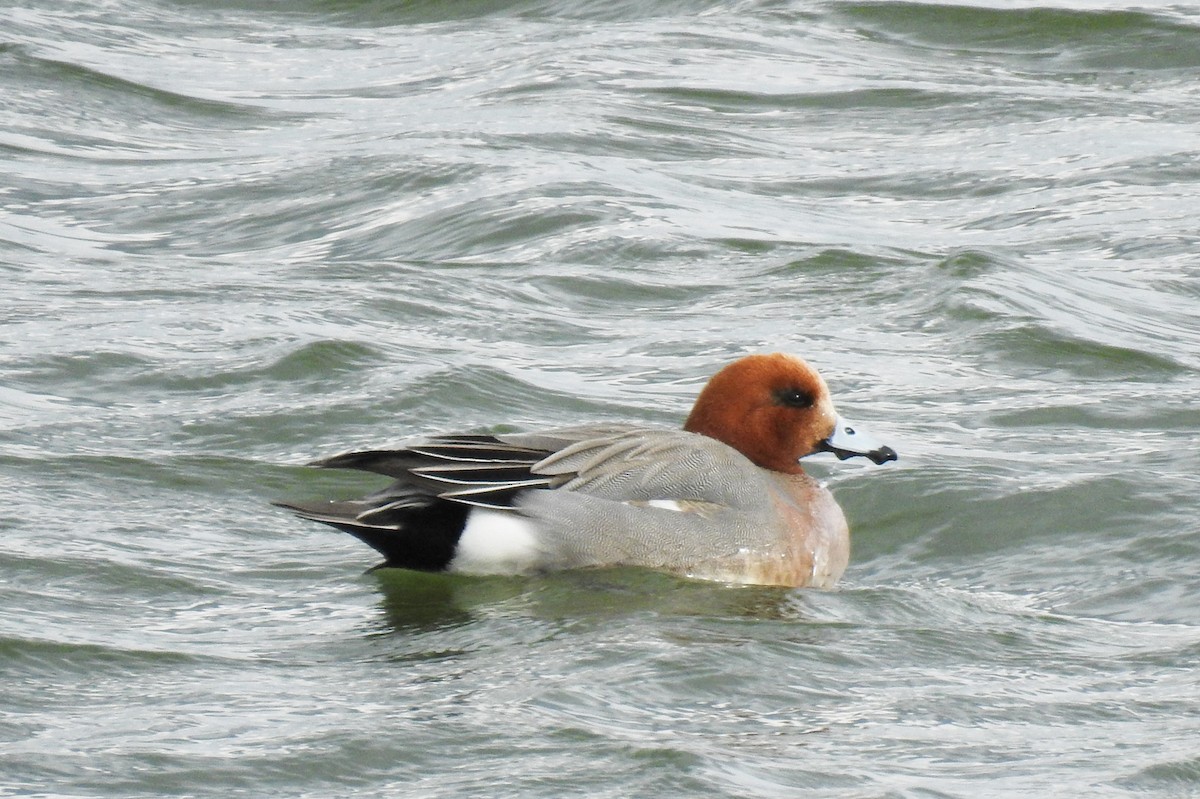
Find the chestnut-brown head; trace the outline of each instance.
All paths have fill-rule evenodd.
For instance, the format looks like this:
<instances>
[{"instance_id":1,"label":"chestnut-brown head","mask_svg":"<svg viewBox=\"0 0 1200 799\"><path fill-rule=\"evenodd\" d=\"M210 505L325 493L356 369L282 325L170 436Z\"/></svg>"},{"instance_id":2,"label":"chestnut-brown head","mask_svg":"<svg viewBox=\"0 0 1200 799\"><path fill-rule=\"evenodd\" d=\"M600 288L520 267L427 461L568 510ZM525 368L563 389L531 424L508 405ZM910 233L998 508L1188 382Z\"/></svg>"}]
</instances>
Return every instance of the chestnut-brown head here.
<instances>
[{"instance_id":1,"label":"chestnut-brown head","mask_svg":"<svg viewBox=\"0 0 1200 799\"><path fill-rule=\"evenodd\" d=\"M803 471L798 461L801 457L823 450L822 445L834 432L837 419L826 384L816 370L799 358L781 353L748 356L726 366L714 375L701 391L683 429L720 440L739 451L760 467L786 473L799 473Z\"/></svg>"},{"instance_id":2,"label":"chestnut-brown head","mask_svg":"<svg viewBox=\"0 0 1200 799\"><path fill-rule=\"evenodd\" d=\"M897 459L895 451L873 439L870 434L852 427L835 412L826 384L817 371L800 358L781 353L747 356L725 367L712 377L700 394L684 426L685 430L715 438L736 449L760 467L789 474L803 473L798 459L818 452L831 451L840 459L863 455L878 464Z\"/></svg>"}]
</instances>

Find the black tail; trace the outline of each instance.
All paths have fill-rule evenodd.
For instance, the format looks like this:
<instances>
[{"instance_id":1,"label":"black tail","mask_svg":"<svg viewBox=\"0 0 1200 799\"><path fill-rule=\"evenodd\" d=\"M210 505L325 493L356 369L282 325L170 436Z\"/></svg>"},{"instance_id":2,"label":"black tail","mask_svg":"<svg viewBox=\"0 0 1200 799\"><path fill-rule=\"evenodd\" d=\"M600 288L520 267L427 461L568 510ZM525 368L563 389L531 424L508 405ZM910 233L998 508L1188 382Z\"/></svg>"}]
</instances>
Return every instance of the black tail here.
<instances>
[{"instance_id":1,"label":"black tail","mask_svg":"<svg viewBox=\"0 0 1200 799\"><path fill-rule=\"evenodd\" d=\"M487 435L462 435L431 438L404 449L353 452L314 462L311 466L368 471L396 478L395 483L355 501L272 502L307 519L325 523L357 537L386 558L381 566L443 572L451 563L472 506L510 510L514 498L524 490L549 486L551 479L533 474L530 469L549 453L543 450L511 445Z\"/></svg>"},{"instance_id":2,"label":"black tail","mask_svg":"<svg viewBox=\"0 0 1200 799\"><path fill-rule=\"evenodd\" d=\"M354 536L380 553L385 559L380 566L408 568L424 571L444 571L454 558L455 550L470 511L469 506L434 498L427 504L402 508L394 507L383 511L364 508L364 501L295 503L278 501L271 504L290 510L303 518L325 523Z\"/></svg>"}]
</instances>

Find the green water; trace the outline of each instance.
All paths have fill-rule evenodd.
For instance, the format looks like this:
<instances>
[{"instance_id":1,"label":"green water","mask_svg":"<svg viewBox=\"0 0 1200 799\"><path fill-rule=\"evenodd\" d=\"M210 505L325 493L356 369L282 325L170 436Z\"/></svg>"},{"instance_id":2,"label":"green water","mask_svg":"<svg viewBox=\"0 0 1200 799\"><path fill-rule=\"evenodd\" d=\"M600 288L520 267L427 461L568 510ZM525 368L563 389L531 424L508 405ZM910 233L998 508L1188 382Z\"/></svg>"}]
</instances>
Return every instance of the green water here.
<instances>
[{"instance_id":1,"label":"green water","mask_svg":"<svg viewBox=\"0 0 1200 799\"><path fill-rule=\"evenodd\" d=\"M979 3L194 2L0 4L0 687L0 796L276 796L1180 797L1200 792L1200 604L1197 445L1200 428L1200 103L1200 13L1192 6ZM812 459L851 519L852 565L836 592L724 587L632 571L586 572L518 580L365 573L375 555L349 537L276 511L267 500L357 492L356 479L300 469L311 458L424 433L625 421L679 425L703 379L740 353L767 350L800 353L824 372L840 409L897 448L902 460L886 467Z\"/></svg>"}]
</instances>

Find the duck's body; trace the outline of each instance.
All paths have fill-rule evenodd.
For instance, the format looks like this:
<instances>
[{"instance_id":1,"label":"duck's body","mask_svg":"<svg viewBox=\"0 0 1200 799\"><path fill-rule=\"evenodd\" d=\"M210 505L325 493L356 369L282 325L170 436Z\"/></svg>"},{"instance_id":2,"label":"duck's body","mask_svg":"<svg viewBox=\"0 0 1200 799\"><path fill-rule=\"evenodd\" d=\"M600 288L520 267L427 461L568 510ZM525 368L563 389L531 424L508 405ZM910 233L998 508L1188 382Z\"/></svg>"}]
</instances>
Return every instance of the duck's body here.
<instances>
[{"instance_id":1,"label":"duck's body","mask_svg":"<svg viewBox=\"0 0 1200 799\"><path fill-rule=\"evenodd\" d=\"M621 565L646 567L694 577L740 583L829 587L842 575L849 557L847 522L831 493L801 470L798 458L820 451L833 451L842 458L861 454L881 464L896 454L847 428L833 411L823 380L807 364L789 355L746 357L717 373L702 393L683 431L623 425L580 427L523 434L438 436L413 442L400 449L349 453L313 463L319 467L359 469L396 478L388 488L354 501L281 504L304 517L333 525L360 538L385 556L384 566L467 573L517 573Z\"/></svg>"}]
</instances>

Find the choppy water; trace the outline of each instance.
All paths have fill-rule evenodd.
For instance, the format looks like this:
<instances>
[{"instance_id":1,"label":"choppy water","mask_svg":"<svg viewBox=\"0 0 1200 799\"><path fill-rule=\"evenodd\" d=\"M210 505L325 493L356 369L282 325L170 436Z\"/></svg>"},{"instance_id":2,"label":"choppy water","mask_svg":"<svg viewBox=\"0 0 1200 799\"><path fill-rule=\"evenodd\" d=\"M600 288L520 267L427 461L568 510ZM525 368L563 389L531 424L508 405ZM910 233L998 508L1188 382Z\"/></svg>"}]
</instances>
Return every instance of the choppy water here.
<instances>
[{"instance_id":1,"label":"choppy water","mask_svg":"<svg viewBox=\"0 0 1200 799\"><path fill-rule=\"evenodd\" d=\"M77 2L0 5L0 686L0 794L54 796L962 796L1190 796L1200 791L1200 539L1197 438L1200 428L1200 8L1051 0L1047 3L757 2ZM838 592L735 589L638 573L580 573L521 580L362 574L375 556L352 539L268 508L267 499L352 491L352 481L294 467L308 458L432 431L620 420L678 424L706 375L741 352L781 349L807 356L825 372L841 408L901 451L898 465L820 464L854 527L854 560Z\"/></svg>"}]
</instances>

